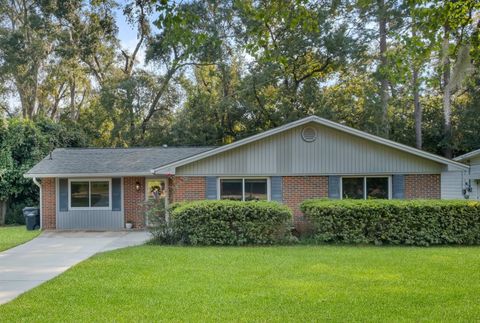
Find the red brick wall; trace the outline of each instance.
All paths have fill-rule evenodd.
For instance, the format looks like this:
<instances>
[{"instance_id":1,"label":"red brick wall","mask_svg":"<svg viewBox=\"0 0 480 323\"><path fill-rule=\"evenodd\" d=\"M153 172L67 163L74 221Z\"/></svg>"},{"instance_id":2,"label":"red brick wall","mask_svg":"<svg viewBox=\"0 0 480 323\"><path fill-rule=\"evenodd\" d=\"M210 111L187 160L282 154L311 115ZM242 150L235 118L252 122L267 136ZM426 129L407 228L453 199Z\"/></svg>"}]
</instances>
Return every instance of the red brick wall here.
<instances>
[{"instance_id":1,"label":"red brick wall","mask_svg":"<svg viewBox=\"0 0 480 323\"><path fill-rule=\"evenodd\" d=\"M42 192L42 229L56 229L56 185L55 178L44 178L41 180Z\"/></svg>"},{"instance_id":2,"label":"red brick wall","mask_svg":"<svg viewBox=\"0 0 480 323\"><path fill-rule=\"evenodd\" d=\"M294 220L295 226L298 231L303 232L307 230L308 225L305 221L302 213L299 207L304 200L314 198L323 198L328 197L328 177L324 176L287 176L283 178L283 203L292 209L294 216Z\"/></svg>"},{"instance_id":3,"label":"red brick wall","mask_svg":"<svg viewBox=\"0 0 480 323\"><path fill-rule=\"evenodd\" d=\"M204 177L177 176L169 178L169 186L170 202L192 201L197 200L204 200L205 198L206 182Z\"/></svg>"},{"instance_id":4,"label":"red brick wall","mask_svg":"<svg viewBox=\"0 0 480 323\"><path fill-rule=\"evenodd\" d=\"M405 176L405 199L441 199L441 178L439 174L410 174Z\"/></svg>"},{"instance_id":5,"label":"red brick wall","mask_svg":"<svg viewBox=\"0 0 480 323\"><path fill-rule=\"evenodd\" d=\"M134 228L140 228L144 227L145 222L142 203L144 203L145 199L145 177L124 177L123 180L124 207L124 211L125 223L130 222L132 223ZM137 182L140 184L140 189L137 191L135 186Z\"/></svg>"}]
</instances>

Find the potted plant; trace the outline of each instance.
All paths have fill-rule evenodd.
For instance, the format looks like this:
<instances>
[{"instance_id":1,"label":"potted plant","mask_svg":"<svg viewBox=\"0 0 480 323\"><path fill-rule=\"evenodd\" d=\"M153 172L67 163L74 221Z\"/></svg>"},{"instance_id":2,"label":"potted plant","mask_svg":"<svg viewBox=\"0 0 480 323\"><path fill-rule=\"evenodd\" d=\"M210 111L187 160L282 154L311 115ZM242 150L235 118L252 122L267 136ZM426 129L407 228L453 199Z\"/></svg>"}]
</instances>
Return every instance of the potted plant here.
<instances>
[{"instance_id":1,"label":"potted plant","mask_svg":"<svg viewBox=\"0 0 480 323\"><path fill-rule=\"evenodd\" d=\"M131 222L126 222L125 226L127 230L128 228L128 230L132 229L133 225Z\"/></svg>"}]
</instances>

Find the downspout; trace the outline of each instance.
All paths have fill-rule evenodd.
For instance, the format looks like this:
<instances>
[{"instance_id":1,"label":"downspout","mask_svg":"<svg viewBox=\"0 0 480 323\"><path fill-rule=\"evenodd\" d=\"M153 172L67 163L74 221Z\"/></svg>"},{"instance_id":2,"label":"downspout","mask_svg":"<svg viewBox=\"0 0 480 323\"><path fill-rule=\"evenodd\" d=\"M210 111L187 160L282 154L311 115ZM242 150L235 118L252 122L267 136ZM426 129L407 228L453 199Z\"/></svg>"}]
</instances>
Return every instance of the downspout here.
<instances>
[{"instance_id":1,"label":"downspout","mask_svg":"<svg viewBox=\"0 0 480 323\"><path fill-rule=\"evenodd\" d=\"M39 193L40 191L39 197L40 203L39 207L40 221L40 230L41 230L43 225L42 216L43 211L42 210L42 189L41 185L38 181L36 177L34 177L32 178L35 185L39 187Z\"/></svg>"}]
</instances>

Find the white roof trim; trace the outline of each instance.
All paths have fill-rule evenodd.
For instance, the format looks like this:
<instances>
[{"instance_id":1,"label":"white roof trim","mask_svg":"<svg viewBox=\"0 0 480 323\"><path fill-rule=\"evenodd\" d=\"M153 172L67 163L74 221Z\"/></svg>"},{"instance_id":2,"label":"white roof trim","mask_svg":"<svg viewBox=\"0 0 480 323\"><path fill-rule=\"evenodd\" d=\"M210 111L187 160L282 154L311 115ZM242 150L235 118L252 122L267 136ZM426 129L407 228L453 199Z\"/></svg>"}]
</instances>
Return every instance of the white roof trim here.
<instances>
[{"instance_id":1,"label":"white roof trim","mask_svg":"<svg viewBox=\"0 0 480 323\"><path fill-rule=\"evenodd\" d=\"M479 154L480 156L480 149L478 149L473 151L457 157L452 160L457 161L461 161L478 156Z\"/></svg>"},{"instance_id":2,"label":"white roof trim","mask_svg":"<svg viewBox=\"0 0 480 323\"><path fill-rule=\"evenodd\" d=\"M181 166L218 154L247 144L299 126L310 122L314 122L321 125L344 132L393 148L427 159L443 164L449 165L463 169L468 169L468 166L458 162L433 154L405 145L386 139L337 123L315 116L310 116L284 125L261 133L218 148L201 153L178 161L155 168L150 171L154 174L163 173L168 169L171 173L172 168Z\"/></svg>"},{"instance_id":3,"label":"white roof trim","mask_svg":"<svg viewBox=\"0 0 480 323\"><path fill-rule=\"evenodd\" d=\"M149 172L130 173L126 173L119 172L115 173L74 173L52 174L40 174L28 173L24 174L24 178L71 178L92 177L117 177L140 176L150 176L153 174Z\"/></svg>"}]
</instances>

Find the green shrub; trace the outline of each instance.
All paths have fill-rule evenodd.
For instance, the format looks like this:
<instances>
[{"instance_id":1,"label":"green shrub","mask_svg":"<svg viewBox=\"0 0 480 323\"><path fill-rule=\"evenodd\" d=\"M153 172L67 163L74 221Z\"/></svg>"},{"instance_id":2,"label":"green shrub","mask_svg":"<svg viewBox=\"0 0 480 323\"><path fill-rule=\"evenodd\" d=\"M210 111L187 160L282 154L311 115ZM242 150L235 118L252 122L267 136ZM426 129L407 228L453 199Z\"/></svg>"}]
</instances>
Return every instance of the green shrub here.
<instances>
[{"instance_id":1,"label":"green shrub","mask_svg":"<svg viewBox=\"0 0 480 323\"><path fill-rule=\"evenodd\" d=\"M301 210L313 226L313 241L320 243L328 242L339 243L365 243L418 245L423 246L449 244L458 244L469 245L480 244L480 202L466 201L414 200L314 200L307 200L301 204Z\"/></svg>"},{"instance_id":2,"label":"green shrub","mask_svg":"<svg viewBox=\"0 0 480 323\"><path fill-rule=\"evenodd\" d=\"M178 240L172 227L171 223L168 219L166 210L165 199L163 198L159 198L157 199L152 199L145 202L145 210L144 214L146 219L147 228L152 235L152 240L157 243L164 244L175 244Z\"/></svg>"},{"instance_id":3,"label":"green shrub","mask_svg":"<svg viewBox=\"0 0 480 323\"><path fill-rule=\"evenodd\" d=\"M172 226L177 236L182 243L196 245L244 245L281 243L292 239L290 231L292 227L292 213L287 207L275 202L254 201L250 202L230 201L198 201L173 205L170 211Z\"/></svg>"}]
</instances>

